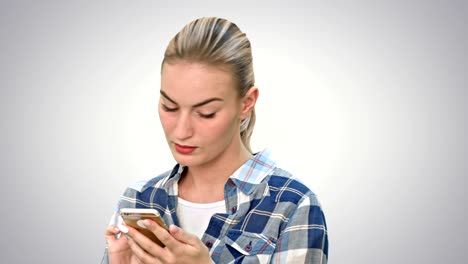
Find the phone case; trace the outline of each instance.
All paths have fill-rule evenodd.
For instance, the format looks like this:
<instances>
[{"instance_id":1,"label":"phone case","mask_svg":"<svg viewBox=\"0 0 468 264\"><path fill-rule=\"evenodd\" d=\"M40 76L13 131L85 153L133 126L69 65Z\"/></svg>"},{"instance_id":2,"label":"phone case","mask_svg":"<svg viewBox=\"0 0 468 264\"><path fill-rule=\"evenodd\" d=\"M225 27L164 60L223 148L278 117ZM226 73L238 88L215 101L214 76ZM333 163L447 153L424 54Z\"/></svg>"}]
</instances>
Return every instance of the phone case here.
<instances>
[{"instance_id":1,"label":"phone case","mask_svg":"<svg viewBox=\"0 0 468 264\"><path fill-rule=\"evenodd\" d=\"M149 230L143 225L142 221L145 219L150 219L152 220L167 230L167 227L164 222L158 211L154 209L125 208L120 209L120 215L121 215L126 225L130 226L136 229L141 233L162 247L166 246L155 236L153 232Z\"/></svg>"}]
</instances>

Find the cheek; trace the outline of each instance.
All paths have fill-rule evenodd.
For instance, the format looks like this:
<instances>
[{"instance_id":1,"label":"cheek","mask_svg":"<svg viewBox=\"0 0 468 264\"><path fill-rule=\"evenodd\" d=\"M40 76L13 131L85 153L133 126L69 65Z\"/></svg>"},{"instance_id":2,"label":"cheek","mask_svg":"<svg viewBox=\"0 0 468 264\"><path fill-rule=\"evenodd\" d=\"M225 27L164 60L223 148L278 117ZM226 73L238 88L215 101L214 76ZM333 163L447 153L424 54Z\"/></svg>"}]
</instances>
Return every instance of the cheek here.
<instances>
[{"instance_id":1,"label":"cheek","mask_svg":"<svg viewBox=\"0 0 468 264\"><path fill-rule=\"evenodd\" d=\"M169 113L161 112L160 110L159 115L160 121L164 131L166 131L166 132L170 131L173 126L174 123L175 125L175 121L173 117L172 119L171 116L167 114Z\"/></svg>"},{"instance_id":2,"label":"cheek","mask_svg":"<svg viewBox=\"0 0 468 264\"><path fill-rule=\"evenodd\" d=\"M222 120L224 121L217 122L212 124L212 125L204 127L203 130L205 135L204 136L207 140L209 137L212 141L219 140L223 140L229 138L231 138L234 131L234 127L235 123L233 120Z\"/></svg>"}]
</instances>

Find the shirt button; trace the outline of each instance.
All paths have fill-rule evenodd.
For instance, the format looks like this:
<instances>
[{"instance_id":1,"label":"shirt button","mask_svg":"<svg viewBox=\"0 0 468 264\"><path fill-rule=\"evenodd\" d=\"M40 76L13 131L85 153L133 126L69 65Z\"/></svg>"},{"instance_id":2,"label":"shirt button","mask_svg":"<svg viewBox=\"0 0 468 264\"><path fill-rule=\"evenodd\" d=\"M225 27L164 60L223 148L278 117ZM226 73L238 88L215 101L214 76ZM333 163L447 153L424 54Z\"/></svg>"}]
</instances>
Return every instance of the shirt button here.
<instances>
[{"instance_id":1,"label":"shirt button","mask_svg":"<svg viewBox=\"0 0 468 264\"><path fill-rule=\"evenodd\" d=\"M205 244L208 248L212 248L213 244L214 243L210 240L207 240L205 243Z\"/></svg>"},{"instance_id":2,"label":"shirt button","mask_svg":"<svg viewBox=\"0 0 468 264\"><path fill-rule=\"evenodd\" d=\"M250 252L252 250L252 246L249 244L250 245L246 245L244 249L248 252Z\"/></svg>"},{"instance_id":3,"label":"shirt button","mask_svg":"<svg viewBox=\"0 0 468 264\"><path fill-rule=\"evenodd\" d=\"M237 207L235 206L234 205L231 209L231 213L235 213L237 211Z\"/></svg>"}]
</instances>

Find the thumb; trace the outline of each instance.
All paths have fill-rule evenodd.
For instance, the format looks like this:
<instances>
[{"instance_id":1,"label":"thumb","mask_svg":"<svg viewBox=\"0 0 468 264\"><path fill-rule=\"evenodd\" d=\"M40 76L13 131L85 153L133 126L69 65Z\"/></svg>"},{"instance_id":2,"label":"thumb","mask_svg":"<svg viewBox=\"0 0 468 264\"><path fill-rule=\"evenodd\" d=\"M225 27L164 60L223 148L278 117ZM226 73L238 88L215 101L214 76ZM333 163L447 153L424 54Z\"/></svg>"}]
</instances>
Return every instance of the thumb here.
<instances>
[{"instance_id":1,"label":"thumb","mask_svg":"<svg viewBox=\"0 0 468 264\"><path fill-rule=\"evenodd\" d=\"M198 240L198 239L196 236L185 231L179 227L176 227L178 226L172 224L171 226L170 224L169 230L170 234L177 240L180 242L191 245L195 245Z\"/></svg>"}]
</instances>

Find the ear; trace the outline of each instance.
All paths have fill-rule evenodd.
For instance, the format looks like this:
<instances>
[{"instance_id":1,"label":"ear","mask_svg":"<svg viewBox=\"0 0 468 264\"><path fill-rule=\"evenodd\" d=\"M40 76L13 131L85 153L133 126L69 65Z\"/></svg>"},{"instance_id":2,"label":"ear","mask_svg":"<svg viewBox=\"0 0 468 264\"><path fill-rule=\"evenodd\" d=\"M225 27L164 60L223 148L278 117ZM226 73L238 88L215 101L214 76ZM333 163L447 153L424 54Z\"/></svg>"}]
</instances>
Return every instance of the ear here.
<instances>
[{"instance_id":1,"label":"ear","mask_svg":"<svg viewBox=\"0 0 468 264\"><path fill-rule=\"evenodd\" d=\"M241 120L242 120L248 117L251 113L254 108L255 105L259 95L259 91L257 87L254 86L250 88L242 99L242 106L240 116Z\"/></svg>"}]
</instances>

